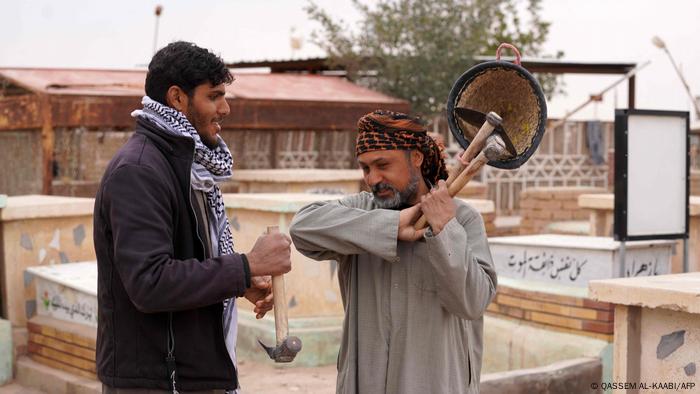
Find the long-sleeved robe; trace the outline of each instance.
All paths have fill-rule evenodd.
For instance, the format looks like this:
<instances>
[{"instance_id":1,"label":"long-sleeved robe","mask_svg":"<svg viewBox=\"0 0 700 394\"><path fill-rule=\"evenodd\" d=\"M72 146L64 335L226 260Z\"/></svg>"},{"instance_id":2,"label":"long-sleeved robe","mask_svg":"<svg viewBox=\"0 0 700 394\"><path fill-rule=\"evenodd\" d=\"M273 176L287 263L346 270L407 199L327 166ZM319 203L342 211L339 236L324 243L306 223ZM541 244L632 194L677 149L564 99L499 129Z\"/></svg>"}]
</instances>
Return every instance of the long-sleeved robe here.
<instances>
[{"instance_id":1,"label":"long-sleeved robe","mask_svg":"<svg viewBox=\"0 0 700 394\"><path fill-rule=\"evenodd\" d=\"M376 208L371 193L362 192L337 201L313 203L301 209L294 218L289 232L296 247L302 254L317 260L337 260L339 264L338 275L345 315L342 339L338 361L337 393L399 393L404 394L417 393L477 393L482 357L483 313L496 292L496 275L488 245L482 218L473 208L457 199L457 215L435 237L429 230L423 239L414 242L397 241L399 211Z\"/></svg>"}]
</instances>

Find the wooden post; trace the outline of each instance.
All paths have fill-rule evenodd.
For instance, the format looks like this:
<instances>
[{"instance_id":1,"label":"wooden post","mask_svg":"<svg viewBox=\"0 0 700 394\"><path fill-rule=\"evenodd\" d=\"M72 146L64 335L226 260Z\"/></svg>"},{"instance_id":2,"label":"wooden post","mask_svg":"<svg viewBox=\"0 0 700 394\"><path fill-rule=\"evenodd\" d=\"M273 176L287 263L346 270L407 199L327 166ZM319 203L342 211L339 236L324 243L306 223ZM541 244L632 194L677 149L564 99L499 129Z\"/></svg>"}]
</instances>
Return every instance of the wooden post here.
<instances>
[{"instance_id":1,"label":"wooden post","mask_svg":"<svg viewBox=\"0 0 700 394\"><path fill-rule=\"evenodd\" d=\"M624 305L615 305L614 328L613 382L640 382L641 358L641 307L637 307ZM628 394L639 393L639 389L615 390L615 392Z\"/></svg>"},{"instance_id":2,"label":"wooden post","mask_svg":"<svg viewBox=\"0 0 700 394\"><path fill-rule=\"evenodd\" d=\"M628 83L628 109L634 109L635 107L635 82L636 80L634 75L629 78Z\"/></svg>"},{"instance_id":3,"label":"wooden post","mask_svg":"<svg viewBox=\"0 0 700 394\"><path fill-rule=\"evenodd\" d=\"M42 146L42 194L50 195L52 190L53 173L55 138L55 134L52 122L52 108L50 96L45 93L39 93L42 122L41 140Z\"/></svg>"}]
</instances>

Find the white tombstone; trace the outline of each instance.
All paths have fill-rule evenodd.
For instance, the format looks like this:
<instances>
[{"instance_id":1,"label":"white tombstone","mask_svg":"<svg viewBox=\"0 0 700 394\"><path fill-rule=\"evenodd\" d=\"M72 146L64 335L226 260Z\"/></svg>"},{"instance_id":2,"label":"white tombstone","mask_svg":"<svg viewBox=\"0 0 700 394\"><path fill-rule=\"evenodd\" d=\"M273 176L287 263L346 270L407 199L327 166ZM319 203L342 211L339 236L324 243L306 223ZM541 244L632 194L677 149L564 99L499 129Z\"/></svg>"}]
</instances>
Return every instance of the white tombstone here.
<instances>
[{"instance_id":1,"label":"white tombstone","mask_svg":"<svg viewBox=\"0 0 700 394\"><path fill-rule=\"evenodd\" d=\"M36 283L36 302L38 315L47 316L71 322L97 327L97 264L93 262L72 263L30 267L26 271L33 275Z\"/></svg>"},{"instance_id":2,"label":"white tombstone","mask_svg":"<svg viewBox=\"0 0 700 394\"><path fill-rule=\"evenodd\" d=\"M586 288L590 280L620 277L620 243L609 237L598 237L544 234L536 235L489 238L489 244L498 275L511 278L532 280ZM632 277L657 275L670 273L672 249L675 244L673 240L625 242L625 277Z\"/></svg>"}]
</instances>

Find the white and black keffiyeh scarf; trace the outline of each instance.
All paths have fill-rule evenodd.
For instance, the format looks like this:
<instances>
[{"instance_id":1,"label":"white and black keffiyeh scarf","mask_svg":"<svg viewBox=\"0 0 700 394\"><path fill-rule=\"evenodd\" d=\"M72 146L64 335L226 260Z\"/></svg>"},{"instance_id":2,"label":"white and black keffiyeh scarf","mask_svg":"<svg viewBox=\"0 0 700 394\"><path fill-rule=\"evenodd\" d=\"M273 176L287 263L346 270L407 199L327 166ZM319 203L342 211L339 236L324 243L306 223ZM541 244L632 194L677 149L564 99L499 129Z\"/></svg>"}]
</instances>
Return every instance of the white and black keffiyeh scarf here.
<instances>
[{"instance_id":1,"label":"white and black keffiyeh scarf","mask_svg":"<svg viewBox=\"0 0 700 394\"><path fill-rule=\"evenodd\" d=\"M182 112L144 96L142 102L144 108L133 112L132 116L145 118L155 123L169 133L192 138L195 144L194 160L191 171L191 185L193 189L205 192L207 198L208 206L215 221L212 237L217 242L212 242L213 256L219 256L233 253L233 241L228 220L225 214L225 208L222 194L217 184L230 178L232 174L233 158L223 139L218 137L219 143L217 147L212 149L204 145L196 130Z\"/></svg>"},{"instance_id":2,"label":"white and black keffiyeh scarf","mask_svg":"<svg viewBox=\"0 0 700 394\"><path fill-rule=\"evenodd\" d=\"M132 117L142 118L154 123L170 134L192 138L195 144L194 159L191 170L190 182L193 189L203 191L207 198L207 204L210 211L211 217L215 219L210 221L211 246L213 256L232 254L234 250L233 240L228 220L225 214L225 207L222 194L217 184L232 177L233 158L227 146L221 137L218 137L218 146L212 150L204 144L196 130L183 113L171 107L162 104L145 95L142 100L143 109L132 112ZM224 301L223 325L226 336L226 343L235 366L236 362L235 351L235 340L237 333L237 310L234 297Z\"/></svg>"}]
</instances>

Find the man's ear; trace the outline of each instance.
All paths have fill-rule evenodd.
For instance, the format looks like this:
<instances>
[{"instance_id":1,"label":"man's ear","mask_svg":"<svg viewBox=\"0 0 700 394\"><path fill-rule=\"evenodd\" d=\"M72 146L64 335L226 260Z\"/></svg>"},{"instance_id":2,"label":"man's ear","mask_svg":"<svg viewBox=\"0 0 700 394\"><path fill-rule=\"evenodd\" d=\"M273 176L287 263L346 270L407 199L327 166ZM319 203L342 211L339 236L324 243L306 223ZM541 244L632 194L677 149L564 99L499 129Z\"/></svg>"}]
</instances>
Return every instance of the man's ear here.
<instances>
[{"instance_id":1,"label":"man's ear","mask_svg":"<svg viewBox=\"0 0 700 394\"><path fill-rule=\"evenodd\" d=\"M178 111L183 112L188 108L188 103L189 97L179 86L173 85L168 90L166 93L166 97L167 105L178 110Z\"/></svg>"},{"instance_id":2,"label":"man's ear","mask_svg":"<svg viewBox=\"0 0 700 394\"><path fill-rule=\"evenodd\" d=\"M418 150L412 150L410 155L411 165L415 167L420 168L424 159L424 157L423 153Z\"/></svg>"}]
</instances>

